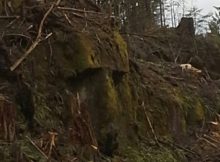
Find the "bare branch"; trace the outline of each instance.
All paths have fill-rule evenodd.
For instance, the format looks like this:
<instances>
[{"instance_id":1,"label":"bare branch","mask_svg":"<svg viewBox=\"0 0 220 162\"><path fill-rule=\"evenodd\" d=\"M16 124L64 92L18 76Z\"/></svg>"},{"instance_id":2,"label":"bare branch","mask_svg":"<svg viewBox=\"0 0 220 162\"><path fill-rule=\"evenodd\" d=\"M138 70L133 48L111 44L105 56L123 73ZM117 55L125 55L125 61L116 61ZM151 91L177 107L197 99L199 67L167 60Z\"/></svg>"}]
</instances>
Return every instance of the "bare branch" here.
<instances>
[{"instance_id":1,"label":"bare branch","mask_svg":"<svg viewBox=\"0 0 220 162\"><path fill-rule=\"evenodd\" d=\"M83 13L88 13L101 15L105 15L105 13L92 11L87 11L83 9L84 10L80 9L65 7L57 7L58 9L66 11L80 12Z\"/></svg>"},{"instance_id":2,"label":"bare branch","mask_svg":"<svg viewBox=\"0 0 220 162\"><path fill-rule=\"evenodd\" d=\"M16 61L10 68L11 71L14 71L30 54L37 46L42 40L42 32L44 23L49 14L51 13L55 6L58 6L61 0L57 0L57 1L54 5L53 3L47 12L46 12L42 20L41 21L38 32L37 36L34 42L33 43L24 54L21 58ZM43 40L45 40L44 38Z\"/></svg>"},{"instance_id":3,"label":"bare branch","mask_svg":"<svg viewBox=\"0 0 220 162\"><path fill-rule=\"evenodd\" d=\"M16 15L12 16L0 16L0 19L17 19L21 17L17 15Z\"/></svg>"},{"instance_id":4,"label":"bare branch","mask_svg":"<svg viewBox=\"0 0 220 162\"><path fill-rule=\"evenodd\" d=\"M35 148L47 159L48 159L48 156L35 144L27 135L26 137Z\"/></svg>"}]
</instances>

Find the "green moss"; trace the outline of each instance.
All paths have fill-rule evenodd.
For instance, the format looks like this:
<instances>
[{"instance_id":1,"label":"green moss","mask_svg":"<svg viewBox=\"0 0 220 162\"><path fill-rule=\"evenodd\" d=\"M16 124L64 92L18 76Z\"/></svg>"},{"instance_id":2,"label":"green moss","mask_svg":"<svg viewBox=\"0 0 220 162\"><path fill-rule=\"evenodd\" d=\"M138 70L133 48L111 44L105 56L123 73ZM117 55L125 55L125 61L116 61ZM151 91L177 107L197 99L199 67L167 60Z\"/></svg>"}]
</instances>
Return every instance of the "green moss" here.
<instances>
[{"instance_id":1,"label":"green moss","mask_svg":"<svg viewBox=\"0 0 220 162\"><path fill-rule=\"evenodd\" d=\"M193 114L193 119L197 122L202 122L200 121L204 120L205 117L204 108L200 101L198 100L197 100L194 107Z\"/></svg>"},{"instance_id":2,"label":"green moss","mask_svg":"<svg viewBox=\"0 0 220 162\"><path fill-rule=\"evenodd\" d=\"M113 123L118 116L120 112L120 103L117 89L114 84L113 80L111 76L111 72L107 69L101 69L97 71L97 73L90 77L85 83L85 85L91 93L91 105L90 110L93 116L94 116L94 120L97 122L97 126L99 130L101 129L105 129L109 123Z\"/></svg>"},{"instance_id":3,"label":"green moss","mask_svg":"<svg viewBox=\"0 0 220 162\"><path fill-rule=\"evenodd\" d=\"M202 105L202 100L197 96L193 95L189 95L189 93L187 97L186 95L184 99L184 105L183 103L184 108L185 116L187 123L187 125L192 125L193 123L193 125L197 124L201 122L205 119L205 108L203 104Z\"/></svg>"},{"instance_id":4,"label":"green moss","mask_svg":"<svg viewBox=\"0 0 220 162\"><path fill-rule=\"evenodd\" d=\"M57 30L59 31L55 31L56 41L53 45L53 50L56 56L53 57L56 59L57 64L60 64L60 69L65 77L67 77L73 73L77 72L81 72L89 68L96 68L105 67L116 68L120 70L127 71L129 70L127 46L125 42L118 32L114 32L113 41L111 49L115 49L110 53L114 54L106 56L109 51L100 51L97 47L97 45L94 40L93 36L85 33L68 33L64 32ZM113 60L109 66L108 60Z\"/></svg>"},{"instance_id":5,"label":"green moss","mask_svg":"<svg viewBox=\"0 0 220 162\"><path fill-rule=\"evenodd\" d=\"M181 108L182 110L183 117L182 121L183 129L185 126L185 130L186 128L188 123L186 123L186 120L190 122L192 125L193 123L195 124L204 120L205 116L205 108L202 103L202 101L200 97L196 96L196 94L190 92L186 92L182 90L176 90L175 93L174 97L177 102Z\"/></svg>"},{"instance_id":6,"label":"green moss","mask_svg":"<svg viewBox=\"0 0 220 162\"><path fill-rule=\"evenodd\" d=\"M126 107L127 111L125 112L127 117L133 116L133 118L135 118L134 115L135 112L133 112L133 105L134 107L133 103L134 99L132 97L130 84L129 86L129 79L127 75L125 75L124 77L123 75L122 81L119 85L118 89L119 97L118 95L121 105L123 106L121 107Z\"/></svg>"},{"instance_id":7,"label":"green moss","mask_svg":"<svg viewBox=\"0 0 220 162\"><path fill-rule=\"evenodd\" d=\"M63 53L64 57L68 63L69 68L76 69L80 71L90 67L93 67L94 64L92 60L92 57L94 57L94 53L91 46L92 46L91 43L87 37L83 35L76 35L74 39L70 40L73 42L64 43L63 46Z\"/></svg>"},{"instance_id":8,"label":"green moss","mask_svg":"<svg viewBox=\"0 0 220 162\"><path fill-rule=\"evenodd\" d=\"M128 120L128 118L134 114L129 114L132 113L132 99L130 87L128 83L128 78L125 77L120 79L123 79L117 83L117 87L115 84L112 77L111 72L107 72L109 73L105 73L105 77L103 81L103 83L100 88L103 89L102 95L102 99L105 106L109 114L114 118L119 114L122 113L124 112L125 114ZM126 107L126 111L125 112L123 111L122 107Z\"/></svg>"},{"instance_id":9,"label":"green moss","mask_svg":"<svg viewBox=\"0 0 220 162\"><path fill-rule=\"evenodd\" d=\"M149 117L153 125L155 130L159 136L172 136L174 132L175 134L178 133L178 135L184 135L186 132L186 123L185 119L184 112L185 111L183 106L184 102L183 94L181 93L180 89L176 88L172 88L168 86L161 86L158 92L155 92L155 96L150 96L150 100L151 100L149 107L150 110L151 108L151 113L149 113Z\"/></svg>"},{"instance_id":10,"label":"green moss","mask_svg":"<svg viewBox=\"0 0 220 162\"><path fill-rule=\"evenodd\" d=\"M128 62L128 58L127 45L126 43L118 32L115 31L114 34L114 39L118 47L120 56L124 63L127 64Z\"/></svg>"},{"instance_id":11,"label":"green moss","mask_svg":"<svg viewBox=\"0 0 220 162\"><path fill-rule=\"evenodd\" d=\"M84 35L79 35L78 40L77 39L74 43L76 44L73 44L75 49L74 58L73 63L76 68L80 70L81 69L83 70L88 67L93 67L94 65L94 61L93 63L92 57L96 56L94 54L94 53L93 49L92 44L89 39L89 38Z\"/></svg>"},{"instance_id":12,"label":"green moss","mask_svg":"<svg viewBox=\"0 0 220 162\"><path fill-rule=\"evenodd\" d=\"M105 105L109 113L113 115L113 116L119 112L118 107L119 109L117 102L118 104L118 99L117 92L113 84L113 82L112 78L108 75L106 75L104 85L103 83L103 88L105 91L106 92L102 94L105 95L103 99L105 103Z\"/></svg>"},{"instance_id":13,"label":"green moss","mask_svg":"<svg viewBox=\"0 0 220 162\"><path fill-rule=\"evenodd\" d=\"M93 45L88 36L84 34L71 34L70 33L71 37L67 35L57 32L57 37L58 41L55 44L54 49L55 47L56 56L58 57L55 57L57 63L60 64L60 67L64 76L68 76L67 77L76 71L80 72L88 68L92 68L99 67L99 65L96 60L94 51L93 50ZM60 36L65 36L66 37L62 37Z\"/></svg>"},{"instance_id":14,"label":"green moss","mask_svg":"<svg viewBox=\"0 0 220 162\"><path fill-rule=\"evenodd\" d=\"M176 88L174 89L173 90L173 97L178 104L183 105L185 101L184 100L184 95L182 91L179 90L181 89Z\"/></svg>"},{"instance_id":15,"label":"green moss","mask_svg":"<svg viewBox=\"0 0 220 162\"><path fill-rule=\"evenodd\" d=\"M187 134L187 129L188 127L193 125L195 126L203 121L205 117L205 108L200 97L196 96L196 94L191 92L186 92L179 88L171 88L167 86L164 87L160 87L160 95L156 94L156 95L151 97L150 99L152 104L150 106L152 110L148 117L150 117L157 135L162 136L168 136L174 133L174 136L176 132L180 136L184 135L183 136ZM143 120L142 118L140 121ZM141 114L138 115L141 116Z\"/></svg>"}]
</instances>

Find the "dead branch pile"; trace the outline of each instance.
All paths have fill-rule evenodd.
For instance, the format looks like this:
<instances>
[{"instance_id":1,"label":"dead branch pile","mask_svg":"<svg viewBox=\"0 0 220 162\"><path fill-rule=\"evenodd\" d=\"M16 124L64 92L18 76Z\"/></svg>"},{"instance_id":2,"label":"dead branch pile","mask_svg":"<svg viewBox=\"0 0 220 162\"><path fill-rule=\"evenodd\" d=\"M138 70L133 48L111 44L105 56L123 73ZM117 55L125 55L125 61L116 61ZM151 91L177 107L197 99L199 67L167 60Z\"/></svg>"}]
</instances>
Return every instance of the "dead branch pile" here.
<instances>
[{"instance_id":1,"label":"dead branch pile","mask_svg":"<svg viewBox=\"0 0 220 162\"><path fill-rule=\"evenodd\" d=\"M32 3L34 4L24 2L23 5L19 6L22 12L18 13L13 9L10 10L11 12L8 11L10 7L6 5L4 13L0 16L0 20L4 25L0 29L3 42L5 42L8 48L12 62L10 68L11 71L14 71L32 52L39 44L46 40L49 42L51 37L55 37L53 28L61 28L66 31L70 32L74 31L81 32L85 32L89 30L94 26L97 28L103 28L103 24L109 23L110 17L104 13L98 12L88 4L83 4L80 8L80 4L78 4L77 8L66 0L58 0L55 2L44 2ZM89 9L93 9L95 10L86 10Z\"/></svg>"}]
</instances>

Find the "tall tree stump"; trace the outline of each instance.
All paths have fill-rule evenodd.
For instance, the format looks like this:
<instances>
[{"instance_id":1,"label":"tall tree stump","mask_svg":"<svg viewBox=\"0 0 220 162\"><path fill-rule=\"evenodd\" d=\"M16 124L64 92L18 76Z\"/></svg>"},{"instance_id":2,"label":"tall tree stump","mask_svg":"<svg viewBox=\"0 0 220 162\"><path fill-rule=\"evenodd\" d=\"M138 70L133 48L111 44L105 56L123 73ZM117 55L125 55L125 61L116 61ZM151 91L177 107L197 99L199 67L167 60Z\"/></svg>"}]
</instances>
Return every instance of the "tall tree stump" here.
<instances>
[{"instance_id":1,"label":"tall tree stump","mask_svg":"<svg viewBox=\"0 0 220 162\"><path fill-rule=\"evenodd\" d=\"M177 28L175 29L177 29L177 33L184 36L193 36L191 37L195 36L195 31L194 22L193 18L189 18L183 17L180 22Z\"/></svg>"}]
</instances>

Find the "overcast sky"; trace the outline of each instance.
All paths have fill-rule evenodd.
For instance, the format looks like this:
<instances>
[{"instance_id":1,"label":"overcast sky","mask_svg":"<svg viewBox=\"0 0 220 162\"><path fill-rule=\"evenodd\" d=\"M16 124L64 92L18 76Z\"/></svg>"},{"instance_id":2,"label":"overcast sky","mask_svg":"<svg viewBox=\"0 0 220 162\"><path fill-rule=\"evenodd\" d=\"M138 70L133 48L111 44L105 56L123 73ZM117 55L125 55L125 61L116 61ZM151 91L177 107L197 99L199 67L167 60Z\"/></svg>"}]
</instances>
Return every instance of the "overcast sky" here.
<instances>
[{"instance_id":1,"label":"overcast sky","mask_svg":"<svg viewBox=\"0 0 220 162\"><path fill-rule=\"evenodd\" d=\"M217 6L220 7L220 0L193 0L194 2L192 3L200 9L203 9L203 12L206 13L213 12L214 8L213 10L213 6Z\"/></svg>"}]
</instances>

